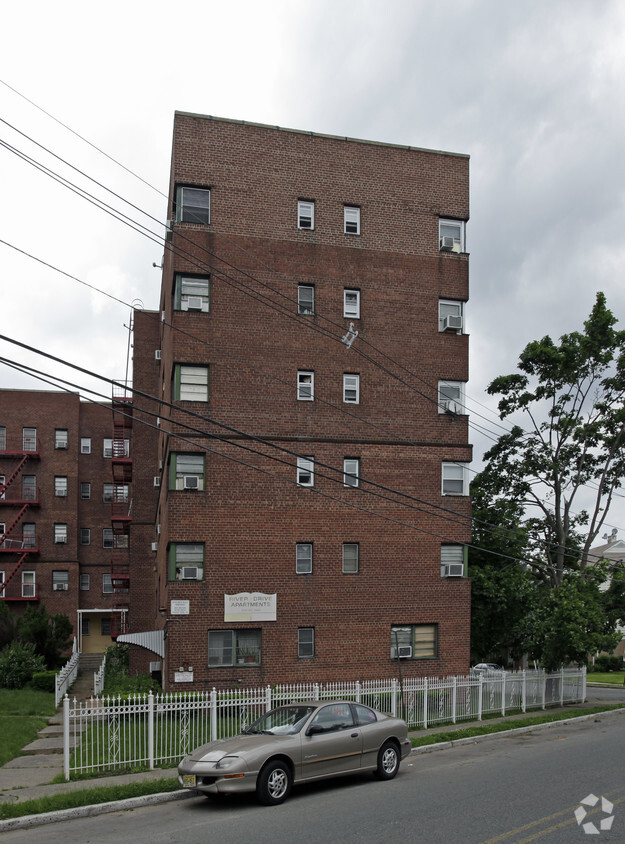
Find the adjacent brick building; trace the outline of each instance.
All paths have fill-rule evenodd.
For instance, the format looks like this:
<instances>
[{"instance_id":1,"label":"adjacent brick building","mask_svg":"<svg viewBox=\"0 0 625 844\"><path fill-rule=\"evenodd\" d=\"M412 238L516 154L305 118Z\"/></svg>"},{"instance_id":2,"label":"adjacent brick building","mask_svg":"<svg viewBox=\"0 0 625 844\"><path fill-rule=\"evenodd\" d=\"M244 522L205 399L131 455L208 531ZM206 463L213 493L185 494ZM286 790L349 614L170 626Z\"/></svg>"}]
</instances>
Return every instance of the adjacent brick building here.
<instances>
[{"instance_id":1,"label":"adjacent brick building","mask_svg":"<svg viewBox=\"0 0 625 844\"><path fill-rule=\"evenodd\" d=\"M46 391L4 390L0 392L0 597L20 615L28 605L44 606L49 614L64 613L69 617L82 652L102 653L113 641L111 634L123 626L124 609L120 608L120 594L115 595L111 575L111 553L115 541L111 517L112 499L122 491L112 482L112 426L111 405L82 402L77 394ZM129 489L123 495L129 500Z\"/></svg>"},{"instance_id":2,"label":"adjacent brick building","mask_svg":"<svg viewBox=\"0 0 625 844\"><path fill-rule=\"evenodd\" d=\"M163 681L167 689L390 676L405 676L466 672L469 664L470 592L463 559L470 532L467 465L471 458L463 392L468 376L468 339L463 318L469 279L464 225L469 215L469 164L467 156L179 113L175 114L167 237L159 313L136 313L134 352L134 464L134 499L142 509L131 528L130 638L153 647L161 630ZM158 657L137 649L134 665L145 668ZM137 474L136 449L143 449L141 478Z\"/></svg>"}]
</instances>

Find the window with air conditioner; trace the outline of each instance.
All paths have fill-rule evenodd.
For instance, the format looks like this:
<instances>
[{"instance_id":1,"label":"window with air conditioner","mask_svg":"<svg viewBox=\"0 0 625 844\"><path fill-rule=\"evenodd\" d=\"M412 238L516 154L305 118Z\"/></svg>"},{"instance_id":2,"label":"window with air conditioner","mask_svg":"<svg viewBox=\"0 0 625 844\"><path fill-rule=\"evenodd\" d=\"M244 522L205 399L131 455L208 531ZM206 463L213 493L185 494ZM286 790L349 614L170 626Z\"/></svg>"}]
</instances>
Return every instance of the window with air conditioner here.
<instances>
[{"instance_id":1,"label":"window with air conditioner","mask_svg":"<svg viewBox=\"0 0 625 844\"><path fill-rule=\"evenodd\" d=\"M190 186L183 186L179 185L176 189L175 214L176 222L193 223L203 225L210 225L211 201L211 193L209 188L201 188Z\"/></svg>"},{"instance_id":2,"label":"window with air conditioner","mask_svg":"<svg viewBox=\"0 0 625 844\"><path fill-rule=\"evenodd\" d=\"M54 525L54 544L66 544L68 540L68 528L67 524L59 523Z\"/></svg>"},{"instance_id":3,"label":"window with air conditioner","mask_svg":"<svg viewBox=\"0 0 625 844\"><path fill-rule=\"evenodd\" d=\"M343 465L343 483L344 487L359 487L360 465L360 458L344 458Z\"/></svg>"},{"instance_id":4,"label":"window with air conditioner","mask_svg":"<svg viewBox=\"0 0 625 844\"><path fill-rule=\"evenodd\" d=\"M440 251L453 252L458 253L465 252L465 221L449 219L439 219L439 247Z\"/></svg>"},{"instance_id":5,"label":"window with air conditioner","mask_svg":"<svg viewBox=\"0 0 625 844\"><path fill-rule=\"evenodd\" d=\"M390 653L391 659L403 658L418 659L435 659L438 651L438 626L434 624L413 624L411 625L391 626L390 647Z\"/></svg>"},{"instance_id":6,"label":"window with air conditioner","mask_svg":"<svg viewBox=\"0 0 625 844\"><path fill-rule=\"evenodd\" d=\"M305 487L314 487L314 458L311 456L303 456L297 458L297 485Z\"/></svg>"},{"instance_id":7,"label":"window with air conditioner","mask_svg":"<svg viewBox=\"0 0 625 844\"><path fill-rule=\"evenodd\" d=\"M343 316L347 318L356 319L360 319L360 290L356 289L351 289L345 288L344 291L343 312Z\"/></svg>"},{"instance_id":8,"label":"window with air conditioner","mask_svg":"<svg viewBox=\"0 0 625 844\"><path fill-rule=\"evenodd\" d=\"M466 412L464 408L464 383L455 381L441 381L438 382L438 410L439 414L451 413L452 414L463 414Z\"/></svg>"},{"instance_id":9,"label":"window with air conditioner","mask_svg":"<svg viewBox=\"0 0 625 844\"><path fill-rule=\"evenodd\" d=\"M314 401L314 371L298 371L297 376L297 399L300 401Z\"/></svg>"},{"instance_id":10,"label":"window with air conditioner","mask_svg":"<svg viewBox=\"0 0 625 844\"><path fill-rule=\"evenodd\" d=\"M343 376L343 403L350 403L359 404L359 398L360 378L359 374L355 374L345 373Z\"/></svg>"},{"instance_id":11,"label":"window with air conditioner","mask_svg":"<svg viewBox=\"0 0 625 844\"><path fill-rule=\"evenodd\" d=\"M441 547L441 577L463 577L466 560L466 546L459 544L443 544Z\"/></svg>"},{"instance_id":12,"label":"window with air conditioner","mask_svg":"<svg viewBox=\"0 0 625 844\"><path fill-rule=\"evenodd\" d=\"M171 581L194 580L203 580L204 576L204 557L205 551L203 543L185 543L175 542L170 544L168 551L168 579Z\"/></svg>"},{"instance_id":13,"label":"window with air conditioner","mask_svg":"<svg viewBox=\"0 0 625 844\"><path fill-rule=\"evenodd\" d=\"M315 289L313 285L298 285L298 314L314 314L315 308Z\"/></svg>"},{"instance_id":14,"label":"window with air conditioner","mask_svg":"<svg viewBox=\"0 0 625 844\"><path fill-rule=\"evenodd\" d=\"M68 429L55 429L55 449L68 449Z\"/></svg>"},{"instance_id":15,"label":"window with air conditioner","mask_svg":"<svg viewBox=\"0 0 625 844\"><path fill-rule=\"evenodd\" d=\"M455 462L446 462L442 464L442 495L468 496L469 492L469 486L468 465Z\"/></svg>"},{"instance_id":16,"label":"window with air conditioner","mask_svg":"<svg viewBox=\"0 0 625 844\"><path fill-rule=\"evenodd\" d=\"M203 454L172 453L170 457L170 481L169 488L173 490L194 490L199 491L204 489L205 467L205 458Z\"/></svg>"},{"instance_id":17,"label":"window with air conditioner","mask_svg":"<svg viewBox=\"0 0 625 844\"><path fill-rule=\"evenodd\" d=\"M309 200L299 200L297 204L298 224L298 229L310 230L314 229L314 202Z\"/></svg>"},{"instance_id":18,"label":"window with air conditioner","mask_svg":"<svg viewBox=\"0 0 625 844\"><path fill-rule=\"evenodd\" d=\"M67 497L68 491L68 480L66 476L55 476L54 483L54 493L55 497Z\"/></svg>"},{"instance_id":19,"label":"window with air conditioner","mask_svg":"<svg viewBox=\"0 0 625 844\"><path fill-rule=\"evenodd\" d=\"M228 629L226 630L213 630L208 632L208 666L213 668L224 666L261 665L261 629Z\"/></svg>"},{"instance_id":20,"label":"window with air conditioner","mask_svg":"<svg viewBox=\"0 0 625 844\"><path fill-rule=\"evenodd\" d=\"M91 438L87 437L83 437L80 441L81 454L91 454Z\"/></svg>"},{"instance_id":21,"label":"window with air conditioner","mask_svg":"<svg viewBox=\"0 0 625 844\"><path fill-rule=\"evenodd\" d=\"M448 300L440 299L438 309L438 327L440 332L458 334L463 332L464 326L463 302L455 300Z\"/></svg>"},{"instance_id":22,"label":"window with air conditioner","mask_svg":"<svg viewBox=\"0 0 625 844\"><path fill-rule=\"evenodd\" d=\"M361 210L359 206L344 205L344 234L359 235L360 233L360 221L361 217L360 212Z\"/></svg>"},{"instance_id":23,"label":"window with air conditioner","mask_svg":"<svg viewBox=\"0 0 625 844\"><path fill-rule=\"evenodd\" d=\"M311 574L313 570L313 547L312 543L296 543L296 574Z\"/></svg>"},{"instance_id":24,"label":"window with air conditioner","mask_svg":"<svg viewBox=\"0 0 625 844\"><path fill-rule=\"evenodd\" d=\"M52 587L53 591L69 591L69 571L52 571Z\"/></svg>"},{"instance_id":25,"label":"window with air conditioner","mask_svg":"<svg viewBox=\"0 0 625 844\"><path fill-rule=\"evenodd\" d=\"M182 311L197 311L207 313L209 312L209 287L210 281L208 276L196 276L176 274L175 278L174 293L174 309Z\"/></svg>"},{"instance_id":26,"label":"window with air conditioner","mask_svg":"<svg viewBox=\"0 0 625 844\"><path fill-rule=\"evenodd\" d=\"M183 401L208 402L208 380L209 370L207 366L202 366L179 364L174 365L173 392L173 397L175 401Z\"/></svg>"}]
</instances>

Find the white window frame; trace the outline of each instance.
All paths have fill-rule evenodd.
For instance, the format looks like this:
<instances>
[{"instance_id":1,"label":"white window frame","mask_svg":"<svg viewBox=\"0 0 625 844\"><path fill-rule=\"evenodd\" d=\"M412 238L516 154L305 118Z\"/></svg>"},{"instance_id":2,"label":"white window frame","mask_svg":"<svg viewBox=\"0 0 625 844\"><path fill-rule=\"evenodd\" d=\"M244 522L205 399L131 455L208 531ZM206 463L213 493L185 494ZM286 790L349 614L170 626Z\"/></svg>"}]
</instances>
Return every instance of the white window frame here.
<instances>
[{"instance_id":1,"label":"white window frame","mask_svg":"<svg viewBox=\"0 0 625 844\"><path fill-rule=\"evenodd\" d=\"M439 380L438 385L438 413L443 414L450 412L461 414L465 414L465 398L464 393L465 383L460 381L443 380Z\"/></svg>"},{"instance_id":2,"label":"white window frame","mask_svg":"<svg viewBox=\"0 0 625 844\"><path fill-rule=\"evenodd\" d=\"M68 476L55 476L54 481L54 493L55 497L68 497Z\"/></svg>"},{"instance_id":3,"label":"white window frame","mask_svg":"<svg viewBox=\"0 0 625 844\"><path fill-rule=\"evenodd\" d=\"M408 625L391 625L391 644L390 653L391 659L396 659L396 647L411 647L411 659L436 659L438 655L438 624L410 624Z\"/></svg>"},{"instance_id":4,"label":"white window frame","mask_svg":"<svg viewBox=\"0 0 625 844\"><path fill-rule=\"evenodd\" d=\"M298 285L298 314L303 315L313 315L315 312L315 289L314 285L302 285Z\"/></svg>"},{"instance_id":5,"label":"white window frame","mask_svg":"<svg viewBox=\"0 0 625 844\"><path fill-rule=\"evenodd\" d=\"M197 365L175 364L175 401L179 401L208 402L209 388L209 367Z\"/></svg>"},{"instance_id":6,"label":"white window frame","mask_svg":"<svg viewBox=\"0 0 625 844\"><path fill-rule=\"evenodd\" d=\"M91 482L80 482L80 494L81 500L90 500L91 496Z\"/></svg>"},{"instance_id":7,"label":"white window frame","mask_svg":"<svg viewBox=\"0 0 625 844\"><path fill-rule=\"evenodd\" d=\"M174 306L176 311L190 312L199 312L208 313L210 308L210 280L209 276L194 276L177 273L175 277ZM200 299L200 308L195 307L196 302L192 302L193 307L189 308L190 300Z\"/></svg>"},{"instance_id":8,"label":"white window frame","mask_svg":"<svg viewBox=\"0 0 625 844\"><path fill-rule=\"evenodd\" d=\"M442 465L441 475L442 479L441 488L442 495L467 496L469 493L469 474L467 465L459 462L443 462Z\"/></svg>"},{"instance_id":9,"label":"white window frame","mask_svg":"<svg viewBox=\"0 0 625 844\"><path fill-rule=\"evenodd\" d=\"M296 543L296 574L312 574L313 570L313 543Z\"/></svg>"},{"instance_id":10,"label":"white window frame","mask_svg":"<svg viewBox=\"0 0 625 844\"><path fill-rule=\"evenodd\" d=\"M57 570L52 572L52 591L69 591L69 571ZM61 584L63 588L59 590L56 588L57 584Z\"/></svg>"},{"instance_id":11,"label":"white window frame","mask_svg":"<svg viewBox=\"0 0 625 844\"><path fill-rule=\"evenodd\" d=\"M304 487L314 487L314 458L311 456L302 456L297 458L297 485Z\"/></svg>"},{"instance_id":12,"label":"white window frame","mask_svg":"<svg viewBox=\"0 0 625 844\"><path fill-rule=\"evenodd\" d=\"M113 438L103 438L103 457L109 459L113 457ZM124 452L123 457L130 457L130 441L127 437L124 440ZM116 444L117 443L122 441L115 440ZM122 455L115 455L120 457Z\"/></svg>"},{"instance_id":13,"label":"white window frame","mask_svg":"<svg viewBox=\"0 0 625 844\"><path fill-rule=\"evenodd\" d=\"M359 289L351 288L344 288L343 307L343 315L345 318L360 319L360 304L361 292Z\"/></svg>"},{"instance_id":14,"label":"white window frame","mask_svg":"<svg viewBox=\"0 0 625 844\"><path fill-rule=\"evenodd\" d=\"M464 311L464 305L462 301L456 300L439 299L438 308L438 328L439 332L443 332L450 331L451 333L462 334L464 331L465 322ZM445 316L459 316L462 321L460 329L448 329L445 325Z\"/></svg>"},{"instance_id":15,"label":"white window frame","mask_svg":"<svg viewBox=\"0 0 625 844\"><path fill-rule=\"evenodd\" d=\"M465 240L466 222L461 220L446 218L440 218L438 230L439 236L439 251L448 251L458 253L462 253L466 251L465 246ZM451 249L443 245L443 237L453 237L453 245Z\"/></svg>"},{"instance_id":16,"label":"white window frame","mask_svg":"<svg viewBox=\"0 0 625 844\"><path fill-rule=\"evenodd\" d=\"M22 524L22 546L24 549L29 548L37 548L37 542L36 523L24 522Z\"/></svg>"},{"instance_id":17,"label":"white window frame","mask_svg":"<svg viewBox=\"0 0 625 844\"><path fill-rule=\"evenodd\" d=\"M462 575L456 576L464 576L464 572L466 564L466 545L445 543L441 545L441 577L446 577L450 576L448 566L453 565L462 565Z\"/></svg>"},{"instance_id":18,"label":"white window frame","mask_svg":"<svg viewBox=\"0 0 625 844\"><path fill-rule=\"evenodd\" d=\"M210 225L211 217L211 189L194 186L187 186L179 185L176 189L176 221L192 223L198 225Z\"/></svg>"},{"instance_id":19,"label":"white window frame","mask_svg":"<svg viewBox=\"0 0 625 844\"><path fill-rule=\"evenodd\" d=\"M205 568L205 545L201 542L172 542L169 548L169 565L168 574L170 582L175 581L190 583L195 582L191 579L183 579L182 574L182 568L195 568L199 570L201 576L197 578L197 582L204 580Z\"/></svg>"},{"instance_id":20,"label":"white window frame","mask_svg":"<svg viewBox=\"0 0 625 844\"><path fill-rule=\"evenodd\" d=\"M314 201L308 200L298 200L297 209L298 218L297 216L298 229L303 230L314 230L315 225L314 216L315 209L314 206Z\"/></svg>"},{"instance_id":21,"label":"white window frame","mask_svg":"<svg viewBox=\"0 0 625 844\"><path fill-rule=\"evenodd\" d=\"M353 373L343 373L343 403L360 404L360 375Z\"/></svg>"},{"instance_id":22,"label":"white window frame","mask_svg":"<svg viewBox=\"0 0 625 844\"><path fill-rule=\"evenodd\" d=\"M360 458L344 458L343 465L343 486L348 487L355 488L359 487L360 465Z\"/></svg>"},{"instance_id":23,"label":"white window frame","mask_svg":"<svg viewBox=\"0 0 625 844\"><path fill-rule=\"evenodd\" d=\"M55 449L68 449L68 429L59 428L55 430L55 436L54 445Z\"/></svg>"},{"instance_id":24,"label":"white window frame","mask_svg":"<svg viewBox=\"0 0 625 844\"><path fill-rule=\"evenodd\" d=\"M114 546L114 535L113 528L102 528L102 547L106 549L112 549Z\"/></svg>"},{"instance_id":25,"label":"white window frame","mask_svg":"<svg viewBox=\"0 0 625 844\"><path fill-rule=\"evenodd\" d=\"M23 598L32 598L36 597L36 572L31 570L32 571L23 571L21 581L21 592Z\"/></svg>"},{"instance_id":26,"label":"white window frame","mask_svg":"<svg viewBox=\"0 0 625 844\"><path fill-rule=\"evenodd\" d=\"M298 630L298 658L307 659L313 658L315 655L315 627L300 627Z\"/></svg>"},{"instance_id":27,"label":"white window frame","mask_svg":"<svg viewBox=\"0 0 625 844\"><path fill-rule=\"evenodd\" d=\"M297 397L298 401L314 401L314 371L297 370Z\"/></svg>"},{"instance_id":28,"label":"white window frame","mask_svg":"<svg viewBox=\"0 0 625 844\"><path fill-rule=\"evenodd\" d=\"M65 523L54 523L54 544L67 544L68 540L68 525Z\"/></svg>"},{"instance_id":29,"label":"white window frame","mask_svg":"<svg viewBox=\"0 0 625 844\"><path fill-rule=\"evenodd\" d=\"M361 221L361 210L359 206L348 205L344 205L344 233L351 235L360 235L361 227L360 225Z\"/></svg>"},{"instance_id":30,"label":"white window frame","mask_svg":"<svg viewBox=\"0 0 625 844\"><path fill-rule=\"evenodd\" d=\"M171 470L170 475L170 489L181 490L193 490L194 488L186 484L186 478L197 478L197 484L196 491L202 491L205 487L205 458L204 454L196 453L191 454L179 452L173 452L170 461Z\"/></svg>"},{"instance_id":31,"label":"white window frame","mask_svg":"<svg viewBox=\"0 0 625 844\"><path fill-rule=\"evenodd\" d=\"M36 452L37 450L37 428L33 427L23 427L22 432L22 441L23 451Z\"/></svg>"},{"instance_id":32,"label":"white window frame","mask_svg":"<svg viewBox=\"0 0 625 844\"><path fill-rule=\"evenodd\" d=\"M91 544L91 528L80 528L80 546L87 546Z\"/></svg>"},{"instance_id":33,"label":"white window frame","mask_svg":"<svg viewBox=\"0 0 625 844\"><path fill-rule=\"evenodd\" d=\"M232 629L208 630L208 668L240 666L246 663L257 666L262 663L262 630L257 628L250 628L246 629ZM247 659L250 654L252 659Z\"/></svg>"},{"instance_id":34,"label":"white window frame","mask_svg":"<svg viewBox=\"0 0 625 844\"><path fill-rule=\"evenodd\" d=\"M91 454L91 437L81 437L80 444L81 454Z\"/></svg>"},{"instance_id":35,"label":"white window frame","mask_svg":"<svg viewBox=\"0 0 625 844\"><path fill-rule=\"evenodd\" d=\"M345 574L359 574L359 543L342 543L342 572ZM352 549L355 549L355 557L350 558L346 556L346 552L352 553Z\"/></svg>"},{"instance_id":36,"label":"white window frame","mask_svg":"<svg viewBox=\"0 0 625 844\"><path fill-rule=\"evenodd\" d=\"M112 578L110 573L104 573L102 577L102 594L104 595L113 593L113 589Z\"/></svg>"}]
</instances>

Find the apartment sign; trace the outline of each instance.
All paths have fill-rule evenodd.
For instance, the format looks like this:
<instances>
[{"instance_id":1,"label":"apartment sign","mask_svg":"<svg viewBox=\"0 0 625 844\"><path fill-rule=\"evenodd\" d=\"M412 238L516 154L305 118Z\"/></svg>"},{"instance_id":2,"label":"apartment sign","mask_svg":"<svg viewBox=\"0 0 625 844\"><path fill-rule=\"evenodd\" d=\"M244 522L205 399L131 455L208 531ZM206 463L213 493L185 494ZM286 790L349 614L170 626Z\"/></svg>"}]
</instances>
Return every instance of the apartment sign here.
<instances>
[{"instance_id":1,"label":"apartment sign","mask_svg":"<svg viewBox=\"0 0 625 844\"><path fill-rule=\"evenodd\" d=\"M257 592L242 592L234 595L224 594L224 622L238 622L251 621L255 622L266 621L277 621L277 595Z\"/></svg>"}]
</instances>

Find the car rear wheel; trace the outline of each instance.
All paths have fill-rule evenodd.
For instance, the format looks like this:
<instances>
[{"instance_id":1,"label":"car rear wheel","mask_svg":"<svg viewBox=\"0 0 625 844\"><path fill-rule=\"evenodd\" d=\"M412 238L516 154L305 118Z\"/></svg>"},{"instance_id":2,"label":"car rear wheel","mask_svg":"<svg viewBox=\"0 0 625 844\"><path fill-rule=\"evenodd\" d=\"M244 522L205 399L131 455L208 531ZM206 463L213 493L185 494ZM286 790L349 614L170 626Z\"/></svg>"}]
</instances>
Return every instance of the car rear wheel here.
<instances>
[{"instance_id":1,"label":"car rear wheel","mask_svg":"<svg viewBox=\"0 0 625 844\"><path fill-rule=\"evenodd\" d=\"M384 780L389 780L395 777L399 769L400 759L398 748L395 743L391 741L387 741L380 749L378 754L377 767L374 775L379 779Z\"/></svg>"},{"instance_id":2,"label":"car rear wheel","mask_svg":"<svg viewBox=\"0 0 625 844\"><path fill-rule=\"evenodd\" d=\"M283 802L288 796L290 792L292 784L292 779L290 770L287 764L281 761L277 760L267 764L262 770L259 775L256 789L259 802L265 805L277 805Z\"/></svg>"}]
</instances>

